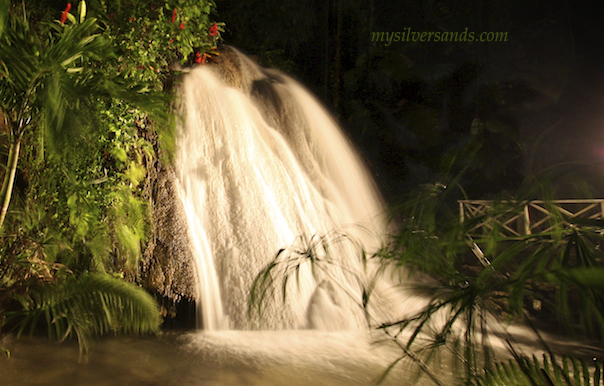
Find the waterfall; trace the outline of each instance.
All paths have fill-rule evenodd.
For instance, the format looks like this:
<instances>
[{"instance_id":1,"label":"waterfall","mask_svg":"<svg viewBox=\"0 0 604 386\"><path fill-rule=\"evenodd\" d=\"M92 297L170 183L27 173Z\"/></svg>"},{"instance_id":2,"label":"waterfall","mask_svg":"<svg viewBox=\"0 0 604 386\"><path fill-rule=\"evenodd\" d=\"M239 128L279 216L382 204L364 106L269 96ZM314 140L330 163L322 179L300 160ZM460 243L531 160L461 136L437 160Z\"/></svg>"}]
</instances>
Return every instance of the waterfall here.
<instances>
[{"instance_id":1,"label":"waterfall","mask_svg":"<svg viewBox=\"0 0 604 386\"><path fill-rule=\"evenodd\" d=\"M315 282L309 268L302 268L293 294L288 296L286 304L278 302L267 306L262 319L248 316L249 291L256 275L275 255L278 250L292 244L299 235L309 236L325 233L349 224L361 225L377 234L384 232L381 200L372 180L355 151L331 116L303 86L280 72L260 67L234 49L226 49L218 65L197 66L185 74L180 89L181 120L178 128L176 164L180 196L185 209L198 278L198 325L206 330L310 327L325 307L345 307L341 295L326 292L325 287ZM355 253L343 247L338 253L342 255ZM350 257L340 256L341 261L354 260Z\"/></svg>"}]
</instances>

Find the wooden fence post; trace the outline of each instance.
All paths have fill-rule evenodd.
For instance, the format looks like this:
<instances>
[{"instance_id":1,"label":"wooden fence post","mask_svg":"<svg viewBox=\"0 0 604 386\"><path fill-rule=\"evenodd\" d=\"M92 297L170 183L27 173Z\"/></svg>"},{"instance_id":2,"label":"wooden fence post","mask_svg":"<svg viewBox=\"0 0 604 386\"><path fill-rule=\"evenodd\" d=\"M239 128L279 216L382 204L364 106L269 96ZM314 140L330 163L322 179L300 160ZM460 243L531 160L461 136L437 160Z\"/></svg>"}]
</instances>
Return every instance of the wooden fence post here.
<instances>
[{"instance_id":1,"label":"wooden fence post","mask_svg":"<svg viewBox=\"0 0 604 386\"><path fill-rule=\"evenodd\" d=\"M530 235L531 233L530 217L529 204L531 203L527 202L524 206L524 219L525 235Z\"/></svg>"}]
</instances>

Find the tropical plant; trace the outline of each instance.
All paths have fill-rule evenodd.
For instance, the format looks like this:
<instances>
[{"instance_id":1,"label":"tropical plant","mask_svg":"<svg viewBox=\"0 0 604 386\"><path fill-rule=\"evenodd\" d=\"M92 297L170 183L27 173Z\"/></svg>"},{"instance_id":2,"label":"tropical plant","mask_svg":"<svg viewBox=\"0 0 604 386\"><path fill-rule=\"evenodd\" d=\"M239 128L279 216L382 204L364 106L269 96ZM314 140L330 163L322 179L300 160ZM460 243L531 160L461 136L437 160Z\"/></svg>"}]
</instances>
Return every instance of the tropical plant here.
<instances>
[{"instance_id":1,"label":"tropical plant","mask_svg":"<svg viewBox=\"0 0 604 386\"><path fill-rule=\"evenodd\" d=\"M422 186L414 196L403 205L397 225L398 229L389 244L369 259L362 253L360 260L364 262L378 260L382 272L402 271L400 286L425 298L425 304L420 311L394 320L381 320L371 314L374 281L360 281L362 293L357 295L366 311L370 328L382 330L391 341L401 349L401 356L386 370L385 375L405 358L409 358L437 384L444 384L430 367L443 351L451 353L456 365L463 369L462 381L472 384L507 367L495 366L497 359L490 340L493 333L501 334L501 322L525 323L536 333L545 350L551 353L546 341L542 339L536 323L549 328L557 326L593 339L601 339L604 335L604 257L598 246L603 240L600 220L584 220L566 217L554 204L550 205L549 230L512 239L502 236L497 225L481 236L469 237L470 232L478 223L511 213L518 213L534 194L542 194L542 188L522 190L518 196L494 201L490 210L485 215L460 223L458 208L453 209L450 195L459 196L455 189L459 176L436 184ZM281 253L259 274L252 292L252 301L262 301L268 283L281 283L280 288L285 292L288 278L293 276L304 262L326 269L333 265L317 257L316 247L319 243L311 241L306 248L297 246L293 255ZM524 372L525 359L517 356L517 369ZM417 274L431 276L431 280L414 280ZM514 342L510 338L510 348L514 353ZM324 243L330 240L318 237ZM321 244L321 250L330 248Z\"/></svg>"},{"instance_id":2,"label":"tropical plant","mask_svg":"<svg viewBox=\"0 0 604 386\"><path fill-rule=\"evenodd\" d=\"M544 354L541 360L534 354L531 358L515 354L514 359L496 363L493 368L474 380L474 385L479 386L502 385L528 385L537 386L541 385L548 386L556 385L563 386L600 386L602 379L602 366L597 362L589 366L584 360L563 354L562 359L553 355L548 356Z\"/></svg>"},{"instance_id":3,"label":"tropical plant","mask_svg":"<svg viewBox=\"0 0 604 386\"><path fill-rule=\"evenodd\" d=\"M66 280L31 288L23 295L16 297L23 310L5 313L9 324L15 318L18 335L28 329L33 333L40 319L44 319L48 330L48 335L61 341L73 335L77 337L81 354L86 353L89 347L89 339L94 335L102 335L121 332L138 334L157 332L161 321L158 306L154 299L143 289L110 275L95 273L89 273L77 277L73 276Z\"/></svg>"},{"instance_id":4,"label":"tropical plant","mask_svg":"<svg viewBox=\"0 0 604 386\"><path fill-rule=\"evenodd\" d=\"M32 330L44 319L52 336L62 339L75 334L82 350L86 351L89 337L114 331L148 332L157 330L160 321L157 306L143 290L123 280L135 281L141 245L149 233L148 208L137 189L145 175L144 160L154 157L152 146L138 135L150 124L150 117L160 124L156 132L169 138L171 127L166 108L171 98L150 91L143 82L126 79L102 60L113 57L112 48L96 18L87 18L86 2L80 2L76 16L72 15L70 3L57 21L36 23L22 7L12 7L9 0L1 0L0 5L0 114L7 132L5 144L9 151L1 195L2 203L0 258L0 315L2 326L17 324L20 332L27 328ZM17 175L27 183L11 206L11 216L7 216L20 155L26 158Z\"/></svg>"},{"instance_id":5,"label":"tropical plant","mask_svg":"<svg viewBox=\"0 0 604 386\"><path fill-rule=\"evenodd\" d=\"M550 328L556 325L594 339L601 339L604 334L604 314L601 302L603 293L604 268L601 251L597 247L602 240L601 229L598 221L565 218L555 205L550 205L549 230L511 239L500 234L501 229L496 226L481 236L469 237L470 232L476 225L509 213L519 213L529 200L520 195L513 199L495 200L491 209L484 215L462 224L449 205L447 196L456 184L451 184L446 188L430 187L421 190L404 210L405 216L391 245L378 254L386 266L395 265L412 273L421 272L436 279L432 284L414 284L411 278L410 287L426 296L426 305L419 313L378 326L404 347L404 357L411 352L426 352L443 348L455 353L465 369L465 380L470 381L481 375L482 362L490 372L493 362L493 352L488 338L499 324L493 317L518 323L525 323L540 336L533 319ZM529 190L528 197L536 193ZM549 350L545 341L540 342ZM569 221L573 226L565 226ZM432 358L426 354L425 360Z\"/></svg>"},{"instance_id":6,"label":"tropical plant","mask_svg":"<svg viewBox=\"0 0 604 386\"><path fill-rule=\"evenodd\" d=\"M86 18L86 4L83 0L78 7L78 19L66 9L63 13L62 18L39 29L31 27L26 15L11 9L10 1L2 0L0 6L0 107L8 133L9 149L8 163L0 196L2 207L0 215L0 230L4 222L11 198L23 135L34 124L41 123L44 128L44 135L51 150L56 149L68 138L81 131L84 116L81 111L94 105L99 98L117 97L146 109L157 116L163 115L165 100L142 93L142 87L132 88L112 74L100 70L94 63L111 54L109 43L100 35L99 27L95 18Z\"/></svg>"},{"instance_id":7,"label":"tropical plant","mask_svg":"<svg viewBox=\"0 0 604 386\"><path fill-rule=\"evenodd\" d=\"M176 0L164 1L147 0L134 3L129 1L95 2L94 7L102 19L106 29L106 35L116 50L117 55L106 64L117 69L127 78L150 82L155 87L161 89L168 80L171 73L170 67L176 63L185 64L204 64L218 54L217 46L224 28L224 23L211 21L211 13L215 11L216 5L213 0Z\"/></svg>"},{"instance_id":8,"label":"tropical plant","mask_svg":"<svg viewBox=\"0 0 604 386\"><path fill-rule=\"evenodd\" d=\"M364 287L364 280L358 268L341 259L341 253L344 249L349 252L353 251L364 258L365 254L359 242L345 230L334 230L323 234L312 235L309 239L306 235L300 235L293 244L286 248L280 249L269 264L264 267L256 277L251 287L248 313L256 312L262 316L263 306L268 302L280 299L285 303L293 282L299 286L301 276L305 275L304 271L309 272L316 283L326 282L343 292L351 299L356 300L359 308L363 309L361 298L353 291Z\"/></svg>"},{"instance_id":9,"label":"tropical plant","mask_svg":"<svg viewBox=\"0 0 604 386\"><path fill-rule=\"evenodd\" d=\"M90 337L112 333L146 333L158 331L160 321L159 311L154 299L141 288L124 280L123 273L105 273L103 267L93 263L95 256L73 241L65 238L64 231L52 227L53 220L39 204L29 200L16 215L20 225L19 231L4 239L8 242L3 246L0 261L0 327L16 330L18 335L27 331L33 333L41 324L46 324L49 337L62 340L75 335L80 346L81 355L88 351ZM108 249L108 245L88 246L89 250ZM90 243L97 242L93 238Z\"/></svg>"}]
</instances>

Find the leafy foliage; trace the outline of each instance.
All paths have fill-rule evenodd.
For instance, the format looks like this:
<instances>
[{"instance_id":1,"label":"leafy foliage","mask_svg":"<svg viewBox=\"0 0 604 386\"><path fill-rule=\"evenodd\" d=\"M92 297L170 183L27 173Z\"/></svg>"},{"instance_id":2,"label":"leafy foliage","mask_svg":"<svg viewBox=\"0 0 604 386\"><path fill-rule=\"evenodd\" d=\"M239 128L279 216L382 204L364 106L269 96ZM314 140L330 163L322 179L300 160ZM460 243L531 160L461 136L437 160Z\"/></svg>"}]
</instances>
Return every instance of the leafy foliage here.
<instances>
[{"instance_id":1,"label":"leafy foliage","mask_svg":"<svg viewBox=\"0 0 604 386\"><path fill-rule=\"evenodd\" d=\"M427 304L419 313L379 326L408 351L419 352L444 348L456 353L465 370L465 379L473 380L481 373L481 362L489 370L494 356L487 337L498 325L492 315L515 322L525 322L534 329L533 318L550 328L556 324L570 331L599 340L604 335L604 315L601 301L603 293L599 281L604 280L604 260L598 246L603 239L598 221L593 224L580 219L567 219L554 205L550 205L550 230L519 237L514 240L503 237L496 226L481 236L472 239L468 235L478 222L483 222L506 213L519 213L530 197L542 189L528 189L514 199L495 200L491 210L482 216L462 224L449 206L448 194L456 188L454 182L445 189L429 186L419 190L403 209L405 216L391 245L378 254L384 264L402 267L410 272L420 272L432 276L436 283L411 285L426 297ZM535 300L540 305L538 313L534 308ZM408 338L403 338L403 331L409 331ZM574 223L569 227L563 224L567 221Z\"/></svg>"},{"instance_id":2,"label":"leafy foliage","mask_svg":"<svg viewBox=\"0 0 604 386\"><path fill-rule=\"evenodd\" d=\"M122 332L139 334L157 331L160 323L159 310L153 298L142 289L111 276L91 273L61 281L57 284L50 284L37 288L31 288L27 294L17 298L24 309L8 314L9 319L18 318L17 328L19 334L28 329L33 332L39 319L43 318L48 328L48 336L63 340L74 334L77 338L82 352L88 351L88 342L91 336Z\"/></svg>"},{"instance_id":3,"label":"leafy foliage","mask_svg":"<svg viewBox=\"0 0 604 386\"><path fill-rule=\"evenodd\" d=\"M596 363L592 366L588 365L584 360L565 355L560 359L554 356L543 355L543 359L539 360L536 355L531 358L516 355L514 359L507 362L500 362L495 364L494 368L488 371L483 375L475 379L473 384L478 386L503 385L548 385L571 386L601 386L602 374L601 364Z\"/></svg>"},{"instance_id":4,"label":"leafy foliage","mask_svg":"<svg viewBox=\"0 0 604 386\"><path fill-rule=\"evenodd\" d=\"M343 231L333 231L325 234L317 234L309 238L304 235L299 236L294 244L278 251L272 261L263 268L254 281L250 293L249 312L255 311L261 314L263 305L267 302L280 299L285 303L293 280L300 287L300 278L308 267L315 282L320 283L325 281L330 283L353 299L359 299L357 295L351 291L350 282L362 286L363 279L355 269L338 257L344 248L349 251L354 251L364 255L361 245L350 235ZM359 307L364 306L359 302Z\"/></svg>"},{"instance_id":5,"label":"leafy foliage","mask_svg":"<svg viewBox=\"0 0 604 386\"><path fill-rule=\"evenodd\" d=\"M111 97L118 97L124 102L112 102L120 107L128 101L145 108L156 117L163 117L166 99L149 93L140 94L139 89L131 88L114 76L108 76L98 65L100 58L111 53L108 41L99 34L100 30L94 18L86 19L86 5L81 1L77 19L66 10L61 20L39 27L48 29L46 38L31 27L23 15L12 18L12 27L5 30L2 41L6 46L1 59L4 65L2 99L2 109L10 125L11 169L6 173L3 191L4 203L8 206L18 155L19 145L24 138L28 145L24 150L28 163L20 170L28 176L29 188L28 197L38 205L58 210L48 220L64 232L63 238L71 239L73 256L81 256L84 249L94 258L96 267L85 264L76 264L79 270L96 269L105 270L103 264L112 248L106 241L113 238L132 271L140 254L140 243L145 237L145 204L135 196L135 189L143 177L142 154L145 144L131 137L137 133L117 119L118 110L112 107ZM87 114L87 118L80 112L85 107L98 116L113 109L113 115L105 119L93 120L94 114ZM84 134L97 133L102 126L115 129L99 136L101 141L92 141ZM100 162L104 149L106 162L107 150L119 158L119 165ZM36 125L26 131L28 125L36 123L43 115L46 125ZM117 235L110 237L109 223L114 225ZM53 151L50 158L44 156L46 147ZM70 219L68 223L55 220L59 216ZM63 261L71 265L75 261L63 257ZM112 185L99 186L108 180ZM108 177L107 170L115 171Z\"/></svg>"},{"instance_id":6,"label":"leafy foliage","mask_svg":"<svg viewBox=\"0 0 604 386\"><path fill-rule=\"evenodd\" d=\"M69 4L61 13L50 0L32 4L29 11L6 0L0 2L0 122L0 151L8 156L7 168L0 171L5 177L1 196L3 205L2 220L7 213L0 246L0 318L9 314L23 328L34 328L43 314L52 334L60 338L75 333L84 350L91 335L113 331L144 332L155 330L159 324L158 314L142 291L119 280L136 281L141 250L150 233L150 211L141 186L146 177L146 167L157 160L160 147L163 161L168 163L173 146L172 119L168 111L172 99L163 87L172 80L168 65L176 60L187 62L206 60L220 37L222 24L210 22L209 15L216 5L211 1L166 1L157 7L151 1L132 4L128 2L81 1L76 9ZM8 211L13 185L18 193ZM23 310L15 311L17 299ZM122 304L131 308L120 311Z\"/></svg>"},{"instance_id":7,"label":"leafy foliage","mask_svg":"<svg viewBox=\"0 0 604 386\"><path fill-rule=\"evenodd\" d=\"M601 220L568 219L554 205L550 205L550 230L510 239L502 237L496 225L479 237L471 238L467 236L477 223L508 213L515 213L528 202L527 198L542 191L543 186L531 187L516 197L495 200L491 210L481 217L460 224L457 210L451 209L451 195L459 196L455 189L460 178L456 176L437 184L423 186L402 207L397 231L390 243L368 260L363 252L360 261L378 261L382 272L400 269L405 282L400 284L425 298L425 303L419 312L384 321L369 315L370 327L382 330L391 341L401 349L401 356L385 372L384 376L405 358L409 358L437 384L444 384L429 367L443 351L453 353L454 367L463 369L463 382L470 383L505 374L516 379L519 384L528 384L532 376L528 372L530 367L525 358L516 355L516 365L497 364L489 338L502 327L498 320L526 324L541 336L535 324L551 328L555 326L596 340L604 337L604 308L601 302L604 297L604 257L598 246L602 243ZM293 247L294 254L281 253L257 277L253 291L253 300L262 301L268 283L280 283L283 291L287 288L285 284L304 262L317 265L323 262L315 257L312 239L305 247ZM368 282L359 281L362 293L357 295L366 311L370 315L375 279ZM414 280L417 274L428 275L430 280ZM536 361L531 371L540 373L541 366ZM534 308L535 300L544 305L541 312ZM575 366L574 372L584 373L584 368ZM549 351L547 343L539 338L542 345ZM513 343L510 339L511 352L515 354ZM525 372L529 380L522 378Z\"/></svg>"},{"instance_id":8,"label":"leafy foliage","mask_svg":"<svg viewBox=\"0 0 604 386\"><path fill-rule=\"evenodd\" d=\"M217 6L213 0L196 1L192 0L157 1L147 0L134 3L126 1L99 2L96 6L98 12L105 16L106 33L116 48L117 55L110 65L116 68L128 78L149 82L161 88L170 72L168 67L177 61L182 64L205 63L211 56L218 55L217 45L224 27L224 23L214 23L210 16Z\"/></svg>"}]
</instances>

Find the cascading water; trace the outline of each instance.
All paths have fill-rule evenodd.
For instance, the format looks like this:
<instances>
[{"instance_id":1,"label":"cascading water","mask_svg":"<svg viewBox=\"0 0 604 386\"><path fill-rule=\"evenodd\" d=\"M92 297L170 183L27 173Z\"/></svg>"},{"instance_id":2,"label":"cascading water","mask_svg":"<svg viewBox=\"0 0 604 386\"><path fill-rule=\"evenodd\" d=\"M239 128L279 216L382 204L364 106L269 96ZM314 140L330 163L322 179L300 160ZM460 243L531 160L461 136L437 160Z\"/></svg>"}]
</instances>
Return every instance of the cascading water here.
<instances>
[{"instance_id":1,"label":"cascading water","mask_svg":"<svg viewBox=\"0 0 604 386\"><path fill-rule=\"evenodd\" d=\"M351 328L346 310L338 296L338 285L351 277L333 272L333 281L315 281L310 272L300 272L300 292L296 284L286 307L276 301L262 319L250 319L247 314L248 293L254 277L279 249L292 243L297 235L327 232L346 224L362 224L378 234L384 234L379 198L359 159L324 109L297 83L277 72L262 69L234 52L222 66L196 68L186 75L182 89L183 119L179 135L177 161L179 191L189 227L190 244L197 259L200 323L207 330L225 329L230 325L239 328L309 327L326 330ZM18 342L5 335L0 344L11 356L0 355L0 377L3 385L78 384L94 385L105 384L148 384L300 386L307 385L360 386L378 383L385 385L434 385L433 381L417 363L427 356L404 354L399 345L385 339L381 332L368 330L331 332L298 330L294 331L229 331L188 333L177 338L178 346L169 344L173 337L167 333L162 340L126 337L98 340L87 362L75 367L79 354L76 342L60 345L22 337ZM464 365L449 367L455 360L449 345L439 345L443 351L428 354L431 370L447 384L457 380ZM406 292L398 291L393 299L386 295L382 299L392 313L413 315L428 303ZM558 352L581 352L587 359L600 348L549 339L549 345ZM525 347L523 352L540 354L540 342L525 330L513 329ZM349 255L358 251L343 247L335 249L342 255L338 264L351 269L360 269ZM504 354L510 341L507 328L504 339L492 339L491 346ZM162 208L161 225L180 216L180 210ZM181 241L168 251L177 250L187 242ZM375 345L373 333L378 333L381 344ZM168 226L167 233L181 228Z\"/></svg>"},{"instance_id":2,"label":"cascading water","mask_svg":"<svg viewBox=\"0 0 604 386\"><path fill-rule=\"evenodd\" d=\"M305 315L308 310L317 314L334 305L325 286L317 286L309 270L302 270L294 295L288 295L287 306L280 303L266 308L262 319L250 318L247 313L250 288L256 275L274 256L279 249L291 244L298 235L311 235L328 232L347 224L359 224L377 233L384 232L381 201L372 181L358 157L332 118L310 93L292 79L276 71L264 69L233 49L227 49L220 66L198 66L184 76L181 92L182 121L179 129L177 163L181 197L187 216L189 231L199 279L198 310L201 327L208 330L235 328L275 328L302 327L313 321ZM342 249L341 254L353 253Z\"/></svg>"}]
</instances>

